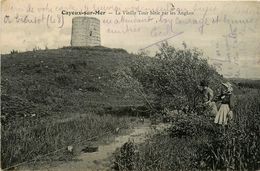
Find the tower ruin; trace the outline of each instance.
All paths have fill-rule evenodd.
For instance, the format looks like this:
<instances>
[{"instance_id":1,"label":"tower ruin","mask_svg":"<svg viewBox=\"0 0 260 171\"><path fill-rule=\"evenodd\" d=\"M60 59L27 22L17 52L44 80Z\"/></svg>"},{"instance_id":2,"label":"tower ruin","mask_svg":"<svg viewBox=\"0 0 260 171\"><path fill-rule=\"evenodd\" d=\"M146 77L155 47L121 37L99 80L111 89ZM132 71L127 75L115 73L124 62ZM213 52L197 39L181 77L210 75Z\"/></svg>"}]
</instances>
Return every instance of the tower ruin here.
<instances>
[{"instance_id":1,"label":"tower ruin","mask_svg":"<svg viewBox=\"0 0 260 171\"><path fill-rule=\"evenodd\" d=\"M100 34L100 20L96 18L90 17L74 17L72 20L72 27L71 42L71 46L99 46L101 45Z\"/></svg>"}]
</instances>

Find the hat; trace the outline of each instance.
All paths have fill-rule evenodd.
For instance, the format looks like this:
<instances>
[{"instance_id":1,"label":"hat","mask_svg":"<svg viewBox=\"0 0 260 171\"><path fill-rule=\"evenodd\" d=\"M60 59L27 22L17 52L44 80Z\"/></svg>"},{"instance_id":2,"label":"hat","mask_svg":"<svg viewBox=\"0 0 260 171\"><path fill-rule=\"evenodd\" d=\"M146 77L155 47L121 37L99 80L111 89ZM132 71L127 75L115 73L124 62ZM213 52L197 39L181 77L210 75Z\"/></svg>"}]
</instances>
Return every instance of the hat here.
<instances>
[{"instance_id":1,"label":"hat","mask_svg":"<svg viewBox=\"0 0 260 171\"><path fill-rule=\"evenodd\" d=\"M232 84L228 82L224 83L221 84L226 87L228 92L231 93L233 91Z\"/></svg>"}]
</instances>

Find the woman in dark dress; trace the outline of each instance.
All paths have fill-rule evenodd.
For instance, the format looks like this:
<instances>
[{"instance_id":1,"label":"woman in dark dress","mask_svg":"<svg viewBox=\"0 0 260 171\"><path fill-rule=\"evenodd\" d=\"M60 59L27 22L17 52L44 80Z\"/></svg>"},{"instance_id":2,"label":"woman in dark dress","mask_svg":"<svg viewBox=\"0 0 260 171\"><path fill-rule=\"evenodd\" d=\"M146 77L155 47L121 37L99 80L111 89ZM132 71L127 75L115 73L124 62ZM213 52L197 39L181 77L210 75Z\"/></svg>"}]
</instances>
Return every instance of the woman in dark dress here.
<instances>
[{"instance_id":1,"label":"woman in dark dress","mask_svg":"<svg viewBox=\"0 0 260 171\"><path fill-rule=\"evenodd\" d=\"M202 105L205 107L209 107L210 109L210 115L213 116L213 120L216 115L217 113L217 108L215 102L213 100L214 96L214 92L213 91L209 86L209 85L208 81L202 80L204 81L201 81L199 89L202 95Z\"/></svg>"}]
</instances>

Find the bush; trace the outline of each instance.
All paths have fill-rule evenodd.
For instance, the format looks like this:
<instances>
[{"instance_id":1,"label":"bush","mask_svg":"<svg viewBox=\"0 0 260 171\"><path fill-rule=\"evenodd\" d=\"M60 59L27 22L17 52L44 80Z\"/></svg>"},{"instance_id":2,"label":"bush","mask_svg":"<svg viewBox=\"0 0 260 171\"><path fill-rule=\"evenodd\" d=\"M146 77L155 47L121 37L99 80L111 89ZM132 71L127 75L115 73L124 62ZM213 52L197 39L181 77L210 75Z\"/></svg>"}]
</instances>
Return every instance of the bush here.
<instances>
[{"instance_id":1,"label":"bush","mask_svg":"<svg viewBox=\"0 0 260 171\"><path fill-rule=\"evenodd\" d=\"M193 170L197 169L202 170L215 170L222 169L245 170L256 170L260 168L259 162L260 158L260 92L256 93L249 93L243 96L238 96L237 104L234 109L235 119L226 127L214 124L212 119L206 115L188 114L174 114L172 126L167 130L168 134L159 134L152 137L136 148L139 152L138 157L134 157L134 162L135 170Z\"/></svg>"},{"instance_id":2,"label":"bush","mask_svg":"<svg viewBox=\"0 0 260 171\"><path fill-rule=\"evenodd\" d=\"M135 161L137 157L136 149L136 145L131 141L130 140L124 144L119 150L116 154L115 157L114 169L119 171L122 170L133 170L135 166Z\"/></svg>"},{"instance_id":3,"label":"bush","mask_svg":"<svg viewBox=\"0 0 260 171\"><path fill-rule=\"evenodd\" d=\"M213 67L208 64L206 59L202 56L203 54L197 49L177 49L168 45L167 43L163 43L159 51L154 57L149 59L145 54L141 54L138 62L136 62L131 68L133 73L133 77L137 79L141 83L146 94L154 94L156 98L153 105L158 106L162 108L166 107L172 109L181 109L188 106L189 110L193 110L197 106L198 100L198 92L196 88L199 84L201 80L209 80L211 84L209 85L216 91L220 84L223 79L216 71Z\"/></svg>"},{"instance_id":4,"label":"bush","mask_svg":"<svg viewBox=\"0 0 260 171\"><path fill-rule=\"evenodd\" d=\"M176 137L180 138L184 137L185 138L189 138L194 136L199 137L197 136L208 135L212 135L214 136L216 132L215 126L212 120L212 118L203 115L191 114L185 114L181 113L183 114L176 114L172 119L172 125L170 129L168 130L171 137Z\"/></svg>"},{"instance_id":5,"label":"bush","mask_svg":"<svg viewBox=\"0 0 260 171\"><path fill-rule=\"evenodd\" d=\"M148 140L137 148L139 152L138 156L131 157L131 162L135 166L133 170L185 170L204 169L209 170L224 169L245 170L259 170L260 154L260 91L249 91L246 89L245 94L237 94L236 104L234 108L235 119L226 126L222 126L214 124L213 119L209 114L208 108L198 108L200 102L198 98L198 91L195 89L201 80L210 80L211 84L210 87L216 92L224 78L215 71L215 69L208 64L206 59L202 59L202 53L195 49L177 49L164 43L161 47L159 52L152 59L142 54L139 59L131 68L132 73L130 75L141 83L142 90L148 95L152 94L156 97L153 102L153 106L159 106L158 109L168 108L169 109L182 109L188 106L188 110L174 115L172 119L172 125L169 129L167 135L161 134L155 136ZM123 160L116 159L118 163L124 164Z\"/></svg>"}]
</instances>

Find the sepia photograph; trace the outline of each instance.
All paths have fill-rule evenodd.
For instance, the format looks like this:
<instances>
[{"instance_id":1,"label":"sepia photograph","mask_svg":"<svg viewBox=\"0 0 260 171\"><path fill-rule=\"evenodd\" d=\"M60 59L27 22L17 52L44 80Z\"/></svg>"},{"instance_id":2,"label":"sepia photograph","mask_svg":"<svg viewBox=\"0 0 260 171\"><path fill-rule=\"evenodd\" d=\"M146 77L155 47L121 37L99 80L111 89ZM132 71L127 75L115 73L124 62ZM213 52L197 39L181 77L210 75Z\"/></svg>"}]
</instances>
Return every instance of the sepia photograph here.
<instances>
[{"instance_id":1,"label":"sepia photograph","mask_svg":"<svg viewBox=\"0 0 260 171\"><path fill-rule=\"evenodd\" d=\"M29 0L1 0L0 54L1 60L1 171L8 171L220 171L260 171L260 1L222 1L118 0L45 0L41 1Z\"/></svg>"}]
</instances>

